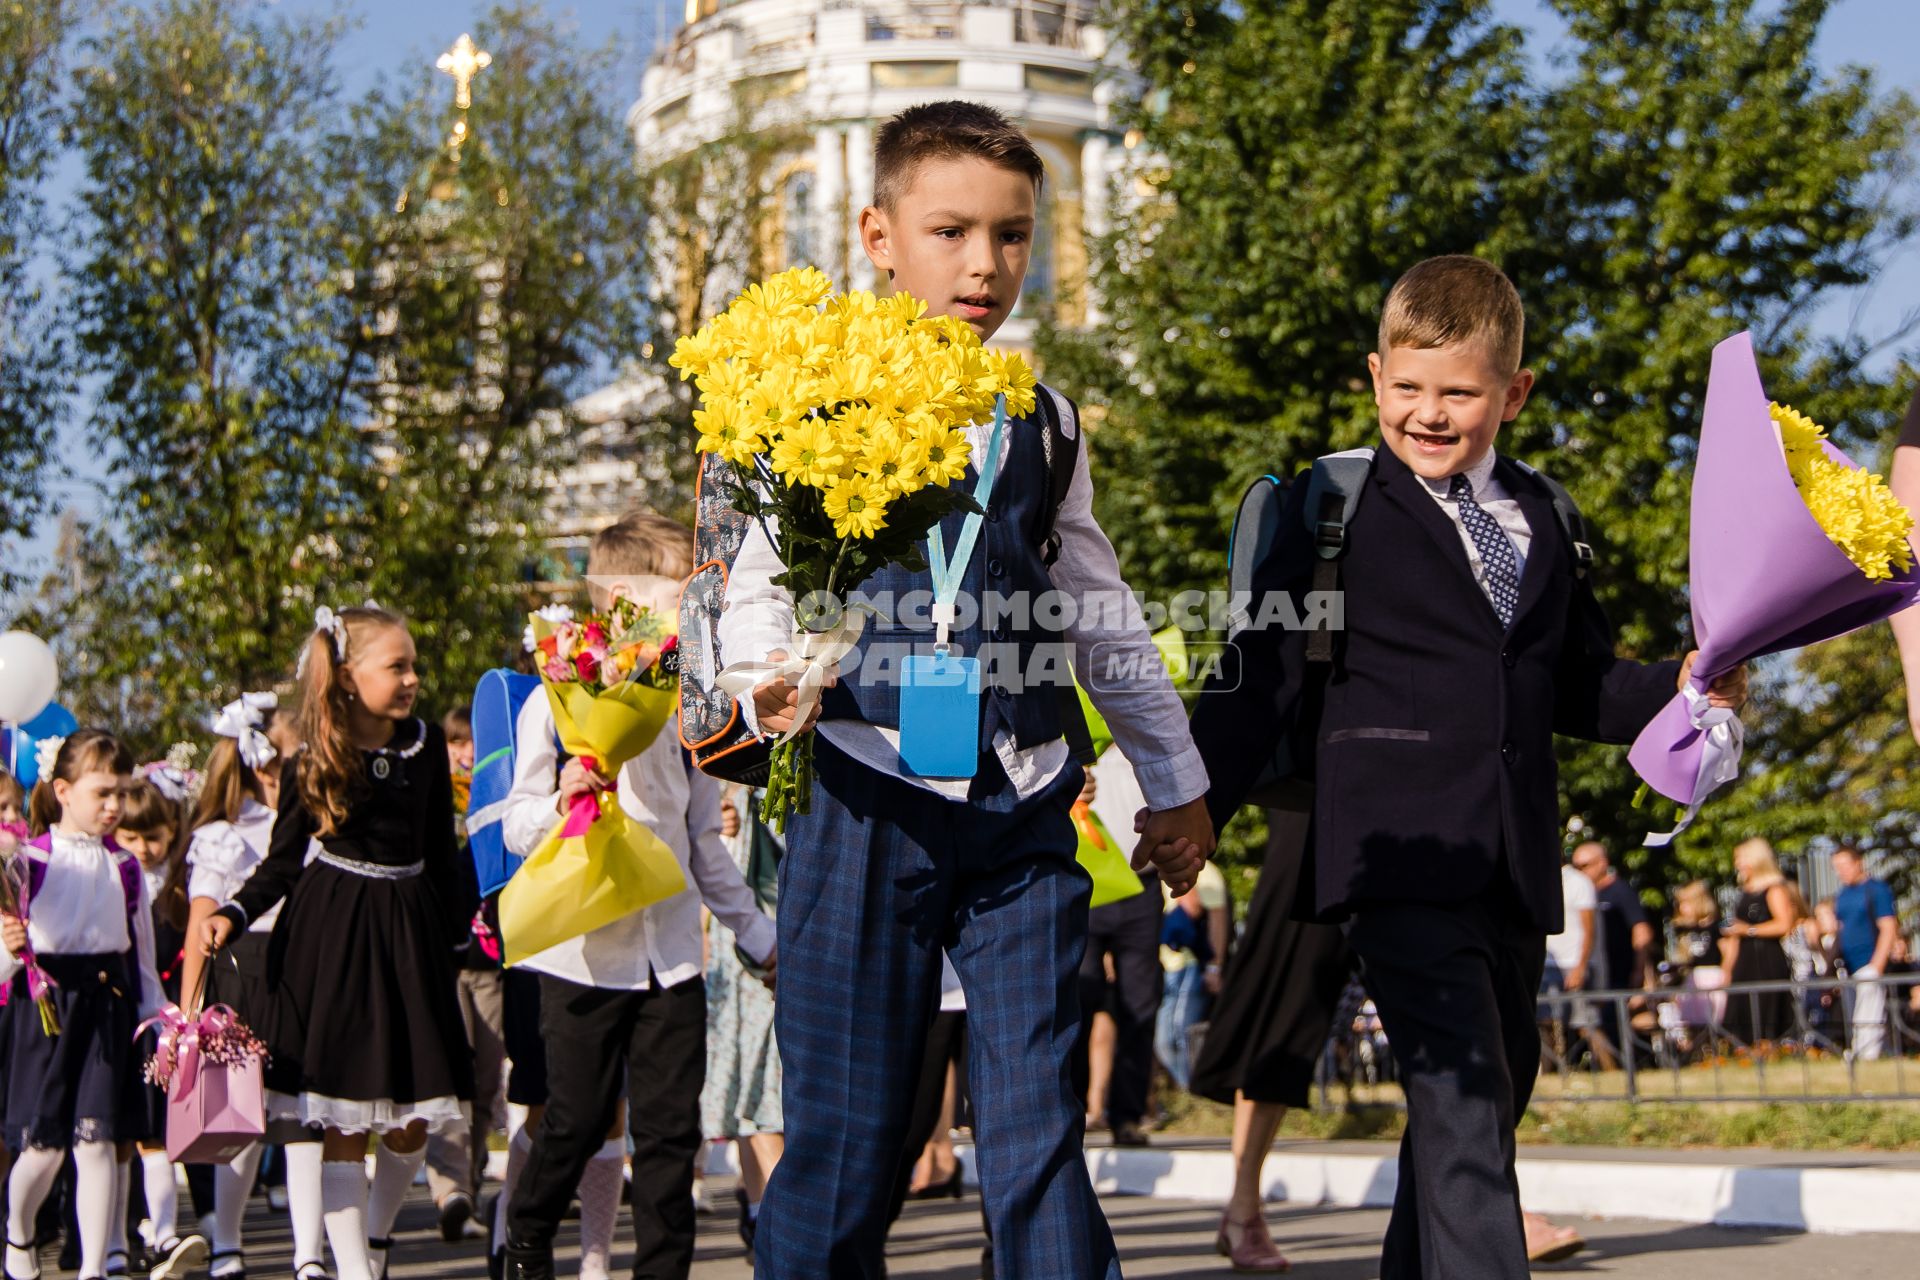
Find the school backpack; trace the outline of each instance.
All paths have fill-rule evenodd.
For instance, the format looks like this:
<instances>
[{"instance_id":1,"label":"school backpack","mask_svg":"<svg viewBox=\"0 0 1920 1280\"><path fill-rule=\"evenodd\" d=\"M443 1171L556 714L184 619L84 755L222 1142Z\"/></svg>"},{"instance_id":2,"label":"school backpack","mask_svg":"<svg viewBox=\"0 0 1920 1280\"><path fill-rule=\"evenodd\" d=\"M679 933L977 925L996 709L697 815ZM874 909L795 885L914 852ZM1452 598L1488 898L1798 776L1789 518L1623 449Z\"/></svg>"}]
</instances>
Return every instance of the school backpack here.
<instances>
[{"instance_id":1,"label":"school backpack","mask_svg":"<svg viewBox=\"0 0 1920 1280\"><path fill-rule=\"evenodd\" d=\"M1310 539L1315 559L1310 589L1314 594L1339 591L1341 559L1346 549L1346 533L1373 465L1374 449L1361 448L1322 456L1290 482L1270 474L1257 478L1242 497L1229 537L1229 592L1233 605L1228 640L1252 623L1254 574L1285 540ZM1247 796L1247 804L1298 811L1310 801L1310 768L1296 758L1300 734L1292 731L1280 734L1274 753ZM1523 474L1539 481L1548 490L1556 517L1571 546L1576 579L1589 576L1594 559L1586 522L1568 491L1554 479L1518 460L1509 459ZM1327 615L1321 612L1308 632L1306 650L1309 677L1299 724L1316 724L1320 700L1334 661L1334 633ZM1293 485L1307 484L1301 526L1286 526L1283 516Z\"/></svg>"},{"instance_id":2,"label":"school backpack","mask_svg":"<svg viewBox=\"0 0 1920 1280\"><path fill-rule=\"evenodd\" d=\"M747 534L749 518L735 507L737 483L728 464L704 454L696 482L696 567L682 594L679 641L681 681L679 719L680 738L701 770L722 780L763 787L768 779L770 744L753 735L733 696L715 686L715 678L722 665L717 634L731 567ZM1080 443L1077 406L1067 397L1043 385L1038 400L1049 489L1040 541L1044 562L1051 566L1059 552L1059 539L1053 525L1070 486ZM1093 762L1092 742L1074 688L1067 686L1058 689L1063 726L1071 754L1084 765Z\"/></svg>"},{"instance_id":3,"label":"school backpack","mask_svg":"<svg viewBox=\"0 0 1920 1280\"><path fill-rule=\"evenodd\" d=\"M515 732L520 711L527 698L540 691L540 677L496 668L483 674L475 687L471 713L475 755L466 821L469 845L481 897L487 897L506 884L523 860L506 849L502 822L515 773Z\"/></svg>"}]
</instances>

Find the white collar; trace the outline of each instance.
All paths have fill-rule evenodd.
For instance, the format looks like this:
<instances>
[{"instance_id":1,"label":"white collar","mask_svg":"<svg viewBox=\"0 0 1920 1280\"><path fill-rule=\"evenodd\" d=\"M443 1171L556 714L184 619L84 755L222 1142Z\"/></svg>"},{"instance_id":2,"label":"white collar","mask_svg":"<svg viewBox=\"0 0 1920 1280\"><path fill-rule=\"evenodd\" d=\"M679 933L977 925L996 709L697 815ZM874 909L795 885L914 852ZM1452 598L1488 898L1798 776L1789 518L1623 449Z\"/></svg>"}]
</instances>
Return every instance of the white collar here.
<instances>
[{"instance_id":1,"label":"white collar","mask_svg":"<svg viewBox=\"0 0 1920 1280\"><path fill-rule=\"evenodd\" d=\"M1481 460L1463 473L1468 480L1471 492L1476 498L1483 494L1490 480L1497 461L1497 450L1490 448ZM1422 482L1436 499L1449 500L1452 476L1436 479L1420 476Z\"/></svg>"}]
</instances>

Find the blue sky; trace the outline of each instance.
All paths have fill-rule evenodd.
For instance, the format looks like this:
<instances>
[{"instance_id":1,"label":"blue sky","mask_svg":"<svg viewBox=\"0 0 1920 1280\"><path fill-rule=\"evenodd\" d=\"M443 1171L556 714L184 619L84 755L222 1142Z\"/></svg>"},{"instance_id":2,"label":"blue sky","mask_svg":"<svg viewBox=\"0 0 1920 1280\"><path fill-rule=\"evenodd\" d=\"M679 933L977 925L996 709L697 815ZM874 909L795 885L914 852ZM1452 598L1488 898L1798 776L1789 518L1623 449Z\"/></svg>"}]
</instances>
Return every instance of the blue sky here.
<instances>
[{"instance_id":1,"label":"blue sky","mask_svg":"<svg viewBox=\"0 0 1920 1280\"><path fill-rule=\"evenodd\" d=\"M406 63L428 64L464 30L470 30L490 5L467 0L347 0L347 12L358 20L339 53L343 83L350 93ZM1920 64L1912 37L1890 38L1892 32L1911 29L1915 0L1837 0L1820 39L1818 54L1825 65L1863 64L1875 69L1884 88L1902 87L1920 98ZM585 0L549 7L571 19L591 42L618 39L623 49L623 90L606 107L617 119L637 91L646 50L658 33L673 29L684 0ZM1920 251L1910 248L1863 299L1845 299L1827 308L1821 319L1831 328L1843 329L1851 322L1867 333L1884 332L1920 295ZM1499 17L1534 30L1534 55L1548 56L1562 29L1542 0L1494 0ZM63 440L62 452L72 474L57 483L60 500L90 511L98 505L84 440ZM327 13L336 8L330 0L276 0L289 13ZM51 532L20 548L37 567L43 567L51 546ZM50 194L58 201L77 176L69 166L59 175Z\"/></svg>"}]
</instances>

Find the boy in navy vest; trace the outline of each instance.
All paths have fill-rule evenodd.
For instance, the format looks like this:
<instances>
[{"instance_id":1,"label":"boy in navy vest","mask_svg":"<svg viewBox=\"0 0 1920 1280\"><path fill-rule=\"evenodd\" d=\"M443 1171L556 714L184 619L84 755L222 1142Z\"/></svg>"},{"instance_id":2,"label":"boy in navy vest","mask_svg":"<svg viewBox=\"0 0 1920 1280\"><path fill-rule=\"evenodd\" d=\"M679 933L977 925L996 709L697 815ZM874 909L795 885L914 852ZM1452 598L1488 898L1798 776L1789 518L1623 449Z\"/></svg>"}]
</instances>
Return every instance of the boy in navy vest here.
<instances>
[{"instance_id":1,"label":"boy in navy vest","mask_svg":"<svg viewBox=\"0 0 1920 1280\"><path fill-rule=\"evenodd\" d=\"M1554 734L1629 743L1685 680L1692 661L1644 664L1615 656L1612 634L1544 480L1493 451L1499 427L1519 415L1534 381L1520 363L1524 320L1518 292L1498 269L1474 257L1448 256L1420 263L1398 281L1387 299L1371 368L1382 434L1338 559L1345 620L1330 669L1309 666L1304 632L1253 628L1237 635L1238 656L1202 694L1192 728L1213 782L1207 802L1217 823L1227 821L1287 733L1317 782L1302 907L1321 918L1344 919L1399 1067L1409 1106L1396 1197L1382 1258L1382 1280L1525 1280L1529 1266L1514 1168L1514 1125L1526 1108L1541 1059L1534 1013L1548 935L1561 929L1560 836ZM1297 607L1313 582L1314 540L1291 532L1254 576L1255 615L1264 592L1288 592ZM1746 698L1744 669L1714 681L1713 704L1738 707ZM1296 482L1282 529L1305 531L1307 482Z\"/></svg>"},{"instance_id":2,"label":"boy in navy vest","mask_svg":"<svg viewBox=\"0 0 1920 1280\"><path fill-rule=\"evenodd\" d=\"M1203 801L1207 780L1189 740L1185 716L1092 510L1091 478L1067 402L1045 388L1075 444L1072 480L1053 526L1059 553L1050 566L1041 545L1051 498L1043 415L1010 421L977 544L963 569L951 642L959 653L979 656L986 680L976 724L961 729L978 758L972 778L915 777L900 758L900 658L934 651L930 574L887 567L858 588L886 608L820 704L811 812L791 819L780 885L780 981L776 1029L785 1064L786 1148L766 1195L758 1232L758 1273L772 1280L882 1276L885 1229L927 1031L938 1004L943 948L967 990L980 1174L998 1274L1054 1280L1118 1277L1114 1245L1081 1156L1084 1116L1070 1079L1091 882L1078 867L1070 809L1084 778L1062 735L1065 652L1137 770L1151 813L1142 850L1166 849L1158 868L1179 893L1191 883L1214 838ZM860 214L861 247L895 286L991 338L1015 305L1027 266L1044 168L1029 139L991 108L948 101L910 109L880 128L875 146L875 203ZM793 630L793 601L769 581L781 569L763 531L753 530L735 560L719 631L725 662L783 657ZM760 686L748 708L762 734L791 726L798 693L782 681ZM1124 681L1093 679L1093 647L1117 669L1136 672ZM969 430L975 462L988 456L989 423ZM962 546L960 512L943 524L946 547Z\"/></svg>"}]
</instances>

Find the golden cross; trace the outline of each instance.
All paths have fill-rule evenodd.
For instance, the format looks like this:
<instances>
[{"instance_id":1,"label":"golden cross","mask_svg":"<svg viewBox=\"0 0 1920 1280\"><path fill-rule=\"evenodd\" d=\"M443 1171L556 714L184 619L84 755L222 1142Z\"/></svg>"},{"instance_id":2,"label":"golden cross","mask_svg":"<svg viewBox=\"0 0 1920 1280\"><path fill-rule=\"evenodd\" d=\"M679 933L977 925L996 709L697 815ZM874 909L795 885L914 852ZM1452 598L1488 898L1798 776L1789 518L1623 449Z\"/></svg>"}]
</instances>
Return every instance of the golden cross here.
<instances>
[{"instance_id":1,"label":"golden cross","mask_svg":"<svg viewBox=\"0 0 1920 1280\"><path fill-rule=\"evenodd\" d=\"M463 110L471 107L471 84L478 72L489 66L492 60L490 53L477 48L469 34L463 33L450 50L440 56L435 65L437 69L452 76L456 86L456 106Z\"/></svg>"}]
</instances>

